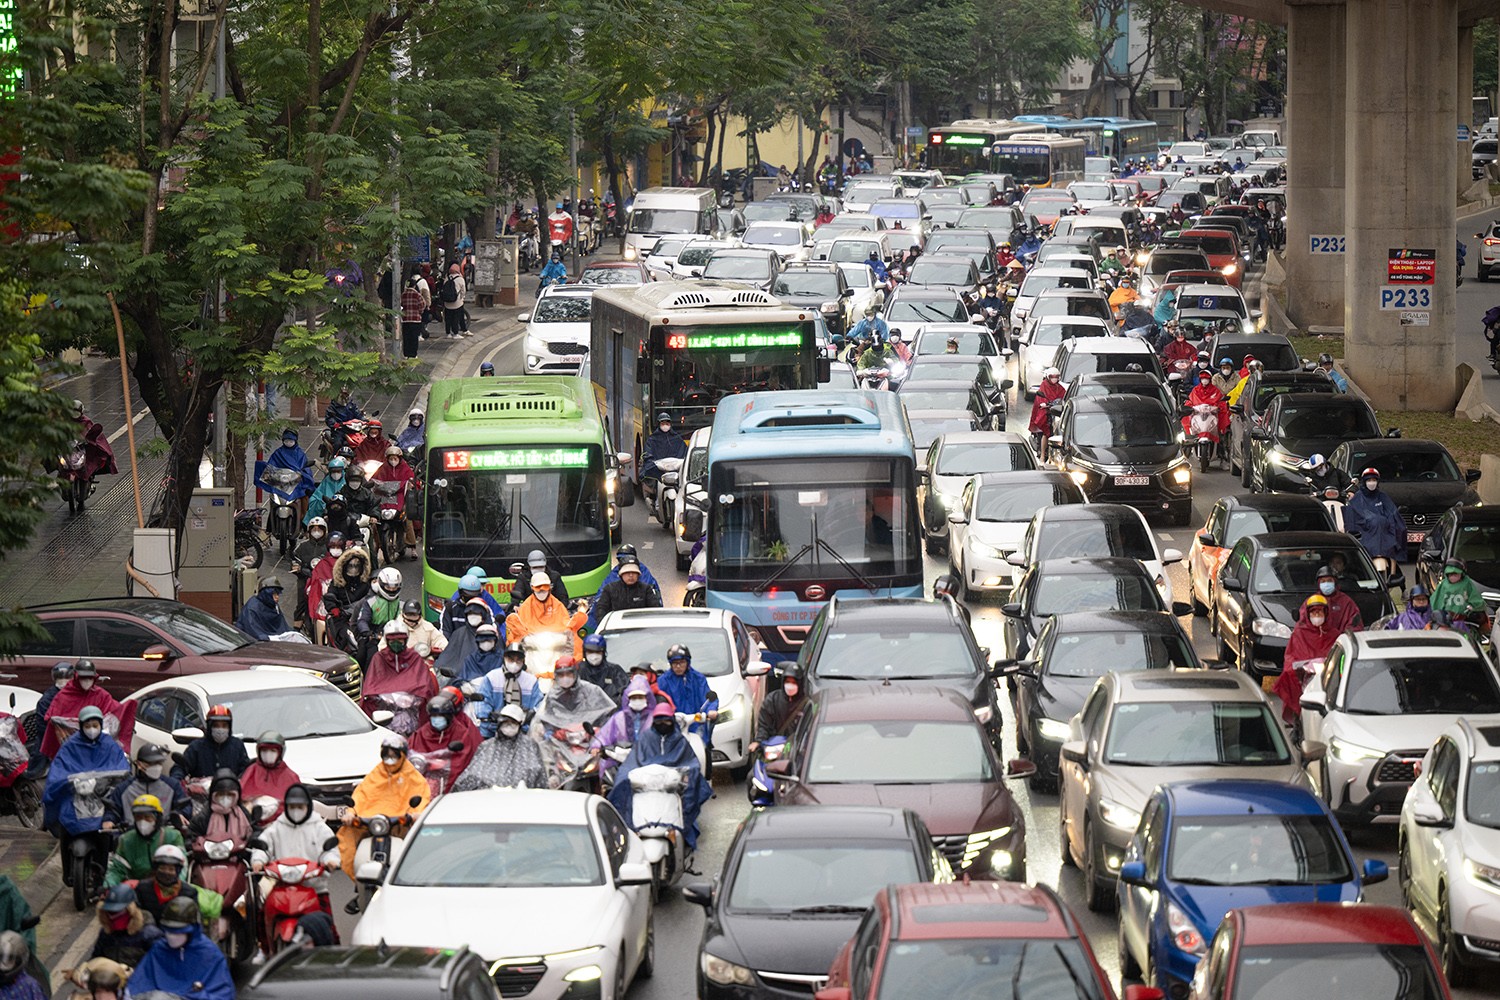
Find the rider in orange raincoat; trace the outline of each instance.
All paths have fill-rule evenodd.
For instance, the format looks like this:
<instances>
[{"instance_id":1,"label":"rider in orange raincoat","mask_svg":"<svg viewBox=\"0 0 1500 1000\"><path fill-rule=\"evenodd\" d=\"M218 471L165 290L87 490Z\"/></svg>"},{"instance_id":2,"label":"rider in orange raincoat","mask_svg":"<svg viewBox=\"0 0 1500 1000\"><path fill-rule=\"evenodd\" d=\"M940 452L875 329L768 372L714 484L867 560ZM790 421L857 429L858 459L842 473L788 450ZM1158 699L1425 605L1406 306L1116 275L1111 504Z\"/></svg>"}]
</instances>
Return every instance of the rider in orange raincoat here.
<instances>
[{"instance_id":1,"label":"rider in orange raincoat","mask_svg":"<svg viewBox=\"0 0 1500 1000\"><path fill-rule=\"evenodd\" d=\"M531 593L506 620L506 638L509 643L521 642L527 635L552 632L573 634L574 658L582 660L582 640L579 632L587 621L587 609L572 612L560 601L553 598L550 577L544 573L533 574L530 582Z\"/></svg>"},{"instance_id":2,"label":"rider in orange raincoat","mask_svg":"<svg viewBox=\"0 0 1500 1000\"><path fill-rule=\"evenodd\" d=\"M353 817L370 817L378 815L401 817L419 814L428 804L430 793L428 782L408 759L406 739L396 734L390 734L383 739L380 761L353 791L353 807L346 811L346 821L337 834L342 868L349 878L354 879L357 844L367 835L364 826L352 822ZM416 806L410 805L413 797L420 799Z\"/></svg>"}]
</instances>

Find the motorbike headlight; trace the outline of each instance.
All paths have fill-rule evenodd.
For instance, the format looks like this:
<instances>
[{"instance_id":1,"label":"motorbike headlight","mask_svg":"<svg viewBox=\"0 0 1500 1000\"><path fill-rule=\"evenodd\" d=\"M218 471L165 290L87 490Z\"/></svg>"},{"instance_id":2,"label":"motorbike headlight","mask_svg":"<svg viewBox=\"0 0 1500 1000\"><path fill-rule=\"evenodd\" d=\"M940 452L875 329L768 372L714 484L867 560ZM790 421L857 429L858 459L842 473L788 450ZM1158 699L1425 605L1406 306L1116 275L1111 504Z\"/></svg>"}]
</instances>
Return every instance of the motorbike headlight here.
<instances>
[{"instance_id":1,"label":"motorbike headlight","mask_svg":"<svg viewBox=\"0 0 1500 1000\"><path fill-rule=\"evenodd\" d=\"M1346 763L1358 763L1379 759L1385 756L1384 752L1374 748L1367 747L1338 738L1333 738L1329 743L1329 751L1336 759Z\"/></svg>"},{"instance_id":2,"label":"motorbike headlight","mask_svg":"<svg viewBox=\"0 0 1500 1000\"><path fill-rule=\"evenodd\" d=\"M1106 798L1101 798L1098 805L1100 817L1106 824L1119 830L1130 832L1135 831L1140 821L1140 813L1119 802Z\"/></svg>"},{"instance_id":3,"label":"motorbike headlight","mask_svg":"<svg viewBox=\"0 0 1500 1000\"><path fill-rule=\"evenodd\" d=\"M754 977L751 969L733 963L707 952L703 952L700 961L703 975L712 982L727 985L742 985L749 986L754 984Z\"/></svg>"},{"instance_id":4,"label":"motorbike headlight","mask_svg":"<svg viewBox=\"0 0 1500 1000\"><path fill-rule=\"evenodd\" d=\"M1037 722L1037 730L1040 737L1053 741L1062 742L1067 740L1070 734L1070 724L1065 721L1046 718L1040 718Z\"/></svg>"},{"instance_id":5,"label":"motorbike headlight","mask_svg":"<svg viewBox=\"0 0 1500 1000\"><path fill-rule=\"evenodd\" d=\"M283 882L291 885L300 884L306 875L307 865L287 865L279 867L279 879Z\"/></svg>"},{"instance_id":6,"label":"motorbike headlight","mask_svg":"<svg viewBox=\"0 0 1500 1000\"><path fill-rule=\"evenodd\" d=\"M1291 638L1291 629L1287 626L1270 618L1254 618L1252 625L1252 633L1261 636L1275 638Z\"/></svg>"},{"instance_id":7,"label":"motorbike headlight","mask_svg":"<svg viewBox=\"0 0 1500 1000\"><path fill-rule=\"evenodd\" d=\"M370 835L376 837L383 836L389 833L390 829L390 825L387 819L383 816L377 816L371 818L366 824L366 829Z\"/></svg>"}]
</instances>

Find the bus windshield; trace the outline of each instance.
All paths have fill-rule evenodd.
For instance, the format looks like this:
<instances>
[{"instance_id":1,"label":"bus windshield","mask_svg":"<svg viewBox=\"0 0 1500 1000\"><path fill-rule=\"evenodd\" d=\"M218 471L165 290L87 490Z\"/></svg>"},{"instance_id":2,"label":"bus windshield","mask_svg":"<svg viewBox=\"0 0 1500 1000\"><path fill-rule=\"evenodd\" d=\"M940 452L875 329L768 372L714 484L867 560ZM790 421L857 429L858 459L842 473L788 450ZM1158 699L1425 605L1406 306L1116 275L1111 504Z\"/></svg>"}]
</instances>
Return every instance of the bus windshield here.
<instances>
[{"instance_id":1,"label":"bus windshield","mask_svg":"<svg viewBox=\"0 0 1500 1000\"><path fill-rule=\"evenodd\" d=\"M992 161L995 171L1014 175L1018 184L1025 184L1049 183L1051 179L1051 157L1049 152L1022 152L1007 150L1002 147L993 154Z\"/></svg>"},{"instance_id":2,"label":"bus windshield","mask_svg":"<svg viewBox=\"0 0 1500 1000\"><path fill-rule=\"evenodd\" d=\"M652 367L652 395L656 408L669 410L687 426L704 426L712 421L713 408L724 395L755 391L816 388L812 335L797 325L771 324L763 326L676 326L659 331L665 349Z\"/></svg>"},{"instance_id":3,"label":"bus windshield","mask_svg":"<svg viewBox=\"0 0 1500 1000\"><path fill-rule=\"evenodd\" d=\"M495 445L434 449L430 459L433 478L427 501L426 544L427 562L437 572L457 577L481 558L504 567L524 559L530 550L541 547L560 561L563 573L583 572L608 555L609 527L604 492L603 453L599 445L534 445Z\"/></svg>"},{"instance_id":4,"label":"bus windshield","mask_svg":"<svg viewBox=\"0 0 1500 1000\"><path fill-rule=\"evenodd\" d=\"M719 498L711 509L710 546L711 574L723 580L756 581L778 573L778 579L793 580L830 575L877 577L906 572L914 560L921 560L914 511L908 507L913 492L911 463L906 459L809 457L768 461L720 462L711 469L710 495Z\"/></svg>"}]
</instances>

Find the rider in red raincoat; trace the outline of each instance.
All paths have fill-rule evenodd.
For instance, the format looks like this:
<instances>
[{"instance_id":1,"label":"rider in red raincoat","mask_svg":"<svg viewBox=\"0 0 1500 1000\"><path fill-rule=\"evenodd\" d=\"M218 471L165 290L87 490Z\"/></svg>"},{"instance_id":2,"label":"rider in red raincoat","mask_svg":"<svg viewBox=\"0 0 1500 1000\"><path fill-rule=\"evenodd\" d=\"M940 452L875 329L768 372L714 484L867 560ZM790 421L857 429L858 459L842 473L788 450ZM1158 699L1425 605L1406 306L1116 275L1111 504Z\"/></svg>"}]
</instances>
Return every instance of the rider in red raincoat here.
<instances>
[{"instance_id":1,"label":"rider in red raincoat","mask_svg":"<svg viewBox=\"0 0 1500 1000\"><path fill-rule=\"evenodd\" d=\"M1198 373L1198 383L1188 395L1185 404L1189 409L1200 404L1215 405L1218 409L1218 435L1221 440L1229 428L1229 408L1227 399L1221 390L1213 384L1211 371L1203 370ZM1192 413L1182 418L1182 424L1185 433L1191 434L1190 423Z\"/></svg>"}]
</instances>

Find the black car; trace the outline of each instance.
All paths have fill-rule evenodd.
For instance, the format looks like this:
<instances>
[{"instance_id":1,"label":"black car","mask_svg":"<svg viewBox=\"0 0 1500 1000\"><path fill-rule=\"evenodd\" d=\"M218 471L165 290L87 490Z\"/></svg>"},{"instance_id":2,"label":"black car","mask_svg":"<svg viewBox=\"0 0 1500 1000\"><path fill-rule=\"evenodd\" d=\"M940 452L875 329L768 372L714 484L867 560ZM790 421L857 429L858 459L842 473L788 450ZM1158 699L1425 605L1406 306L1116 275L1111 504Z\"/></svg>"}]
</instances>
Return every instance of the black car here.
<instances>
[{"instance_id":1,"label":"black car","mask_svg":"<svg viewBox=\"0 0 1500 1000\"><path fill-rule=\"evenodd\" d=\"M1052 404L1057 408L1054 412L1060 411L1062 402L1074 398L1090 398L1113 395L1130 394L1158 398L1167 412L1174 412L1178 407L1178 402L1162 380L1150 372L1105 372L1080 374L1069 382L1062 401Z\"/></svg>"},{"instance_id":2,"label":"black car","mask_svg":"<svg viewBox=\"0 0 1500 1000\"><path fill-rule=\"evenodd\" d=\"M1434 440L1374 438L1344 442L1329 457L1330 465L1355 479L1365 468L1374 467L1381 473L1380 487L1397 505L1406 527L1408 544L1419 543L1446 512L1457 506L1479 503L1479 496L1473 485L1481 477L1478 469L1460 470L1450 453L1441 443Z\"/></svg>"},{"instance_id":3,"label":"black car","mask_svg":"<svg viewBox=\"0 0 1500 1000\"><path fill-rule=\"evenodd\" d=\"M1236 662L1240 668L1263 681L1280 673L1287 643L1305 598L1317 592L1317 570L1326 565L1334 571L1338 589L1353 599L1365 624L1393 612L1392 602L1365 550L1346 533L1321 531L1259 534L1241 538L1227 557L1215 585L1211 621L1220 659Z\"/></svg>"},{"instance_id":4,"label":"black car","mask_svg":"<svg viewBox=\"0 0 1500 1000\"><path fill-rule=\"evenodd\" d=\"M1330 454L1344 441L1381 436L1374 410L1362 399L1345 395L1317 393L1288 393L1273 398L1260 425L1251 429L1248 449L1242 456L1242 483L1253 492L1307 492L1306 473L1300 466L1312 454Z\"/></svg>"},{"instance_id":5,"label":"black car","mask_svg":"<svg viewBox=\"0 0 1500 1000\"><path fill-rule=\"evenodd\" d=\"M1455 556L1465 561L1467 574L1489 594L1500 594L1500 507L1475 505L1454 508L1443 515L1425 536L1417 552L1417 566L1413 582L1422 584L1431 592L1442 578L1445 561ZM1486 597L1492 614L1500 609L1500 596L1492 599Z\"/></svg>"},{"instance_id":6,"label":"black car","mask_svg":"<svg viewBox=\"0 0 1500 1000\"><path fill-rule=\"evenodd\" d=\"M1004 415L1007 405L1006 393L1015 383L1009 379L997 380L990 360L982 355L923 354L914 357L903 386L932 381L966 380L978 385L991 408L998 407L1000 411L997 429L1004 429Z\"/></svg>"},{"instance_id":7,"label":"black car","mask_svg":"<svg viewBox=\"0 0 1500 1000\"><path fill-rule=\"evenodd\" d=\"M725 857L721 873L712 883L696 882L683 887L683 898L704 908L706 916L697 970L697 997L701 1000L766 1000L811 995L810 985L826 977L836 955L854 933L875 894L889 884L952 880L951 868L935 848L926 824L910 809L816 805L754 811L740 827Z\"/></svg>"},{"instance_id":8,"label":"black car","mask_svg":"<svg viewBox=\"0 0 1500 1000\"><path fill-rule=\"evenodd\" d=\"M954 689L968 698L976 718L983 723L998 753L1001 746L1002 721L988 648L979 646L964 613L954 602L913 599L833 599L818 613L798 654L804 692L809 697L821 690L853 684L884 684L889 682Z\"/></svg>"},{"instance_id":9,"label":"black car","mask_svg":"<svg viewBox=\"0 0 1500 1000\"><path fill-rule=\"evenodd\" d=\"M1001 437L988 433L947 434L936 439L918 459L918 479L917 496L924 540L929 554L942 554L947 548L949 513L957 509L965 485L978 475L1037 469L1037 460L1029 444L1021 434L1013 434Z\"/></svg>"},{"instance_id":10,"label":"black car","mask_svg":"<svg viewBox=\"0 0 1500 1000\"><path fill-rule=\"evenodd\" d=\"M1286 337L1268 332L1234 332L1217 334L1204 349L1209 352L1212 364L1217 367L1224 357L1229 357L1237 369L1242 367L1248 355L1261 362L1266 371L1294 371L1300 369L1301 361L1294 347Z\"/></svg>"},{"instance_id":11,"label":"black car","mask_svg":"<svg viewBox=\"0 0 1500 1000\"><path fill-rule=\"evenodd\" d=\"M1140 561L1129 557L1116 556L1084 559L1052 559L1039 562L1029 568L1015 589L1012 602L1003 605L1005 659L1018 660L1027 658L1038 634L1048 618L1054 615L1082 612L1124 611L1163 612L1167 609L1153 579Z\"/></svg>"},{"instance_id":12,"label":"black car","mask_svg":"<svg viewBox=\"0 0 1500 1000\"><path fill-rule=\"evenodd\" d=\"M1006 408L988 399L978 384L971 380L945 379L903 384L898 391L898 397L910 418L927 411L943 411L966 410L972 415L980 430L1005 430Z\"/></svg>"},{"instance_id":13,"label":"black car","mask_svg":"<svg viewBox=\"0 0 1500 1000\"><path fill-rule=\"evenodd\" d=\"M1211 510L1203 528L1196 535L1187 558L1189 594L1195 615L1206 616L1213 603L1213 587L1219 571L1233 546L1246 535L1291 531L1335 531L1336 526L1327 508L1312 496L1285 494L1242 494L1221 497Z\"/></svg>"},{"instance_id":14,"label":"black car","mask_svg":"<svg viewBox=\"0 0 1500 1000\"><path fill-rule=\"evenodd\" d=\"M842 271L837 264L822 262L792 263L785 266L777 276L770 290L771 294L787 304L819 310L828 326L830 334L844 334L844 300L853 296L856 292L847 282Z\"/></svg>"},{"instance_id":15,"label":"black car","mask_svg":"<svg viewBox=\"0 0 1500 1000\"><path fill-rule=\"evenodd\" d=\"M1057 791L1059 749L1068 738L1070 719L1079 712L1096 681L1110 671L1193 668L1203 666L1177 619L1165 612L1111 611L1061 614L1046 620L1030 659L1000 662L1001 671L1006 674L1016 721L1018 750L1037 766L1029 784L1034 791Z\"/></svg>"},{"instance_id":16,"label":"black car","mask_svg":"<svg viewBox=\"0 0 1500 1000\"><path fill-rule=\"evenodd\" d=\"M1080 484L1091 503L1124 503L1146 512L1165 511L1175 525L1186 525L1191 517L1193 472L1183 453L1178 422L1164 410L1159 398L1129 394L1066 400L1049 443L1054 461Z\"/></svg>"},{"instance_id":17,"label":"black car","mask_svg":"<svg viewBox=\"0 0 1500 1000\"><path fill-rule=\"evenodd\" d=\"M256 969L249 982L238 991L239 1000L303 1000L315 996L322 1000L499 1000L502 994L487 972L487 963L460 943L454 948L442 949L399 946L334 946L284 949Z\"/></svg>"},{"instance_id":18,"label":"black car","mask_svg":"<svg viewBox=\"0 0 1500 1000\"><path fill-rule=\"evenodd\" d=\"M1333 394L1337 389L1328 377L1300 370L1294 371L1264 371L1251 375L1247 384L1230 410L1229 448L1231 472L1241 476L1244 464L1241 457L1247 451L1250 428L1258 426L1271 402L1276 396L1292 392Z\"/></svg>"}]
</instances>

